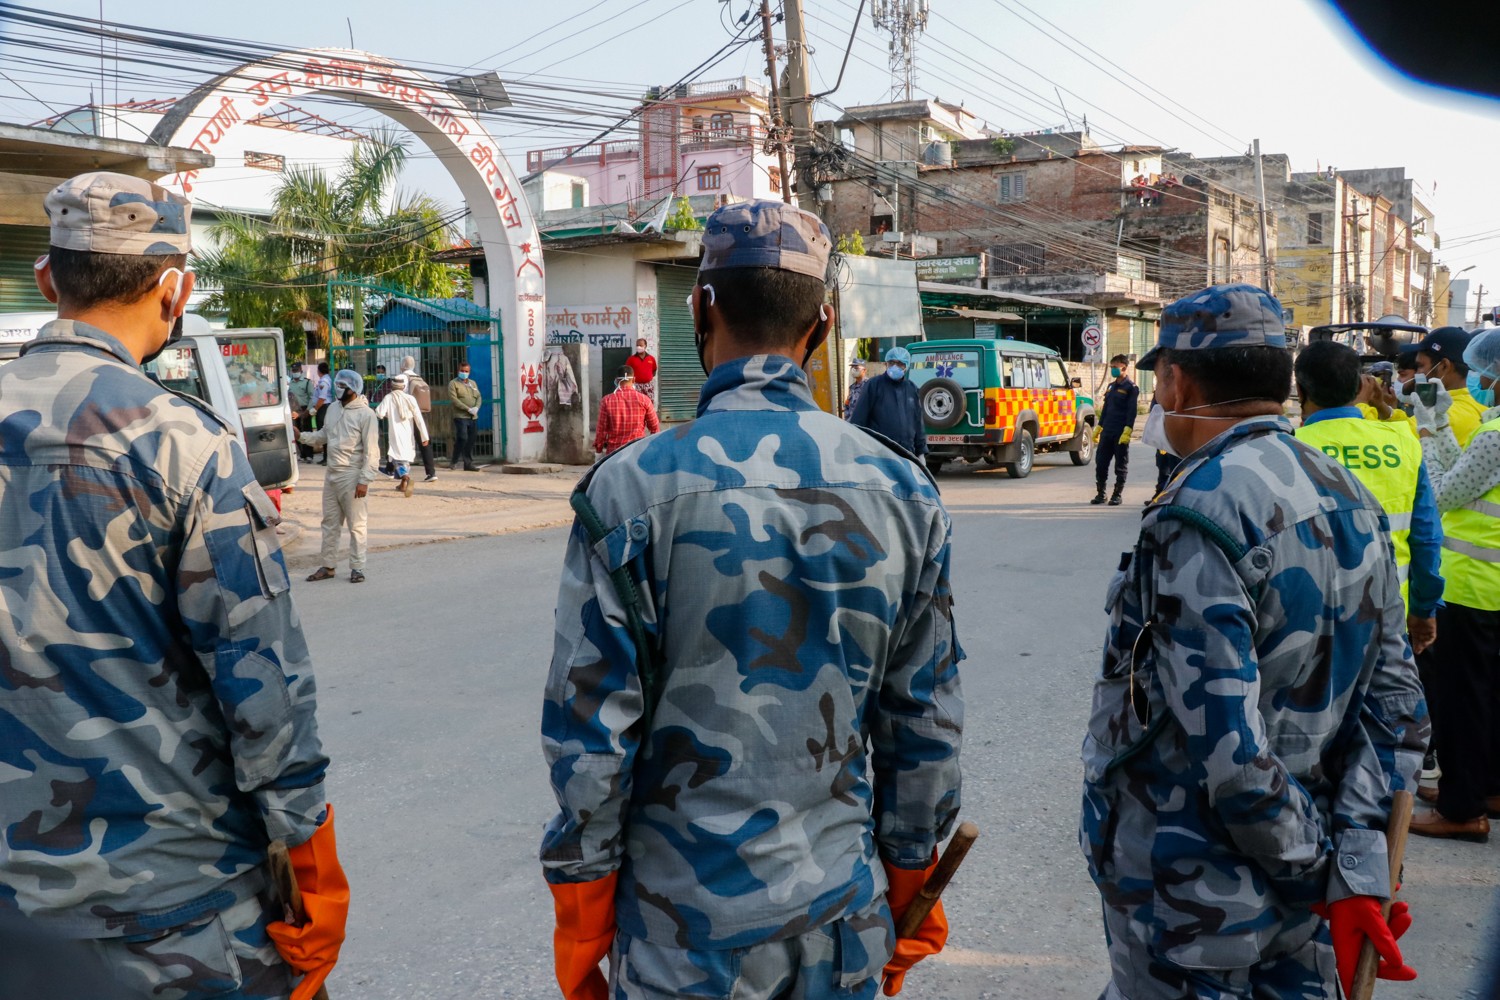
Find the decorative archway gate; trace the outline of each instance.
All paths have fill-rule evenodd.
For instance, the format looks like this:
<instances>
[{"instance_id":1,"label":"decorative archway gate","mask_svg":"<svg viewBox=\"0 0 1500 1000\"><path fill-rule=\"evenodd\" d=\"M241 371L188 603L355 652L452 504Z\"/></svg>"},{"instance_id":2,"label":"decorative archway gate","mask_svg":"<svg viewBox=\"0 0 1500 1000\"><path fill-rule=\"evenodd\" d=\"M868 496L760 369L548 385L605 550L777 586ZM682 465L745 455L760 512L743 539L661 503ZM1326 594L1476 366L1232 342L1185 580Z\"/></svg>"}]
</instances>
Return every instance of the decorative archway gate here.
<instances>
[{"instance_id":1,"label":"decorative archway gate","mask_svg":"<svg viewBox=\"0 0 1500 1000\"><path fill-rule=\"evenodd\" d=\"M488 306L499 322L503 356L495 358L493 374L505 425L510 429L504 457L508 462L539 459L545 440L539 402L540 364L545 338L545 283L539 234L516 175L483 124L452 94L422 74L374 54L348 49L310 49L284 52L246 65L205 83L180 100L155 128L150 140L163 145L189 146L211 154L229 132L244 125L274 104L312 94L338 95L383 113L418 136L446 167L470 207L488 266ZM170 183L191 199L196 171L176 175Z\"/></svg>"}]
</instances>

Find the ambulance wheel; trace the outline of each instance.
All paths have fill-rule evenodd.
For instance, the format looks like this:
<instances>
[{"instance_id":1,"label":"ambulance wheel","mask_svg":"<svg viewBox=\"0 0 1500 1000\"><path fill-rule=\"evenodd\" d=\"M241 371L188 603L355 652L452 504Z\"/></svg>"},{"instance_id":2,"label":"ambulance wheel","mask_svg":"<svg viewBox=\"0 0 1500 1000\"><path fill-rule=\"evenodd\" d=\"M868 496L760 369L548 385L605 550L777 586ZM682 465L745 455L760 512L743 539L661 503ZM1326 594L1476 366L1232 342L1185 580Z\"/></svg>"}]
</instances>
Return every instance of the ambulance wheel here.
<instances>
[{"instance_id":1,"label":"ambulance wheel","mask_svg":"<svg viewBox=\"0 0 1500 1000\"><path fill-rule=\"evenodd\" d=\"M957 382L951 379L939 377L926 382L919 391L918 402L920 411L927 426L941 431L957 426L966 417L966 402L964 390Z\"/></svg>"},{"instance_id":2,"label":"ambulance wheel","mask_svg":"<svg viewBox=\"0 0 1500 1000\"><path fill-rule=\"evenodd\" d=\"M1035 450L1032 432L1028 429L1022 429L1017 440L1018 450L1018 456L1015 462L1006 463L1005 467L1008 474L1011 478L1019 479L1027 477L1031 472L1034 464Z\"/></svg>"},{"instance_id":3,"label":"ambulance wheel","mask_svg":"<svg viewBox=\"0 0 1500 1000\"><path fill-rule=\"evenodd\" d=\"M1084 424L1081 429L1079 446L1070 452L1071 461L1076 466L1083 466L1089 464L1093 456L1093 441L1092 432L1093 428L1091 424Z\"/></svg>"}]
</instances>

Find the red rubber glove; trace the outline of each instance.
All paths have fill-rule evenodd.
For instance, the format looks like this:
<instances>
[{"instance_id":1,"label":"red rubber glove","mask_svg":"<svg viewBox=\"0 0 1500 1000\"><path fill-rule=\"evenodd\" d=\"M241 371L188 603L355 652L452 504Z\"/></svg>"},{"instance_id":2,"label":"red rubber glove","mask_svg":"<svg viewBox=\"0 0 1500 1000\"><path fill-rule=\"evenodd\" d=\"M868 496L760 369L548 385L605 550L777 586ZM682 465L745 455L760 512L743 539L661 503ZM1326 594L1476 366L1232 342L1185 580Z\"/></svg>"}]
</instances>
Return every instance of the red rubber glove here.
<instances>
[{"instance_id":1,"label":"red rubber glove","mask_svg":"<svg viewBox=\"0 0 1500 1000\"><path fill-rule=\"evenodd\" d=\"M613 872L604 878L590 882L549 884L554 901L556 924L554 935L555 974L565 1000L607 1000L608 984L598 965L608 953L616 933L614 896L619 873Z\"/></svg>"},{"instance_id":2,"label":"red rubber glove","mask_svg":"<svg viewBox=\"0 0 1500 1000\"><path fill-rule=\"evenodd\" d=\"M940 899L919 927L915 937L897 940L893 956L883 969L883 991L886 996L896 996L902 989L905 974L920 960L940 952L946 944L949 929ZM898 868L882 862L888 878L887 902L891 909L894 925L899 926L903 916L937 864L935 859L926 869L916 870Z\"/></svg>"},{"instance_id":3,"label":"red rubber glove","mask_svg":"<svg viewBox=\"0 0 1500 1000\"><path fill-rule=\"evenodd\" d=\"M1354 896L1313 909L1328 920L1339 974L1345 995L1350 995L1362 945L1367 938L1373 943L1380 958L1376 978L1397 981L1410 981L1417 978L1417 972L1405 964L1397 942L1413 923L1405 901L1393 902L1388 921L1381 913L1382 900L1371 896Z\"/></svg>"},{"instance_id":4,"label":"red rubber glove","mask_svg":"<svg viewBox=\"0 0 1500 1000\"><path fill-rule=\"evenodd\" d=\"M279 953L303 978L291 995L291 1000L311 1000L335 966L345 938L350 896L349 885L336 853L333 806L328 805L326 819L307 841L288 850L296 883L301 893L306 919L297 926L278 921L267 925L267 931Z\"/></svg>"}]
</instances>

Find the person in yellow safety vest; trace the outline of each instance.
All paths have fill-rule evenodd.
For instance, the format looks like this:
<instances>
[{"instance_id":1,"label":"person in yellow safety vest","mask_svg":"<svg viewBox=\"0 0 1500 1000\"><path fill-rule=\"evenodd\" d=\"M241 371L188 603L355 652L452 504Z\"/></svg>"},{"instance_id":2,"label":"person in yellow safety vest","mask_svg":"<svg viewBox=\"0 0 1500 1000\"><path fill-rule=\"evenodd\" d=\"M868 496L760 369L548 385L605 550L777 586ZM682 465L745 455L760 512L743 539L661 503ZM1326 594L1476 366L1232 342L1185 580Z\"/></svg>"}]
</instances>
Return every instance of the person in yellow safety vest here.
<instances>
[{"instance_id":1,"label":"person in yellow safety vest","mask_svg":"<svg viewBox=\"0 0 1500 1000\"><path fill-rule=\"evenodd\" d=\"M1485 409L1470 393L1468 383L1469 368L1462 358L1471 335L1459 327L1442 327L1432 331L1418 345L1416 370L1419 377L1438 382L1446 389L1452 400L1447 416L1460 448L1467 447L1478 427ZM1418 381L1414 379L1403 388L1406 393L1413 392Z\"/></svg>"},{"instance_id":2,"label":"person in yellow safety vest","mask_svg":"<svg viewBox=\"0 0 1500 1000\"><path fill-rule=\"evenodd\" d=\"M1431 406L1418 398L1415 415L1444 528L1443 573L1446 579L1445 606L1439 612L1438 669L1427 691L1435 722L1434 736L1442 770L1433 811L1412 820L1412 834L1483 841L1489 837L1489 817L1500 817L1500 407L1493 406L1500 377L1500 328L1478 332L1467 345L1462 359L1472 375L1466 396L1485 409L1467 448L1461 448L1453 423L1457 394L1443 386Z\"/></svg>"},{"instance_id":3,"label":"person in yellow safety vest","mask_svg":"<svg viewBox=\"0 0 1500 1000\"><path fill-rule=\"evenodd\" d=\"M1364 381L1359 355L1348 346L1321 340L1303 349L1296 359L1294 372L1303 414L1302 426L1295 432L1297 439L1326 453L1358 479L1381 503L1389 521L1396 565L1407 605L1407 627L1414 653L1422 653L1437 637L1436 613L1443 597L1444 581L1439 571L1443 540L1440 518L1417 439L1401 425L1364 419L1354 403Z\"/></svg>"}]
</instances>

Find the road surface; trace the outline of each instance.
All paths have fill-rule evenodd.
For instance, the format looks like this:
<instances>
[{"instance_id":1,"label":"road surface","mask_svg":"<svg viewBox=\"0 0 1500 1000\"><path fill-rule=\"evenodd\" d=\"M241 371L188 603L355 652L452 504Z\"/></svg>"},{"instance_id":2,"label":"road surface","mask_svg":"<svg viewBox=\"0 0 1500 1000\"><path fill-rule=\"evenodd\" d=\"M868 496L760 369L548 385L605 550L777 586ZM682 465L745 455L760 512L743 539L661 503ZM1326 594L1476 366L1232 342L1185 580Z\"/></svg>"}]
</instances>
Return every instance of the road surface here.
<instances>
[{"instance_id":1,"label":"road surface","mask_svg":"<svg viewBox=\"0 0 1500 1000\"><path fill-rule=\"evenodd\" d=\"M312 644L320 685L320 724L332 759L328 792L337 807L341 853L355 894L347 943L330 987L334 998L451 1000L552 997L551 904L535 859L542 826L554 811L537 738L542 686L550 654L553 608L565 533L556 528L376 553L370 560L368 582L355 589L341 579L294 587ZM960 468L939 478L955 522L955 587L966 700L964 815L984 831L946 899L952 931L949 949L908 976L904 998L1092 999L1103 986L1107 969L1097 900L1076 844L1081 738L1102 635L1104 589L1120 551L1129 547L1154 469L1140 448L1124 507L1091 507L1092 470L1073 468L1065 456L1042 456L1029 480L1012 481L1001 471ZM1405 890L1417 920L1403 944L1422 977L1414 984L1383 987L1378 997L1450 1000L1471 995L1478 950L1500 933L1489 916L1500 880L1500 847L1412 839Z\"/></svg>"}]
</instances>

